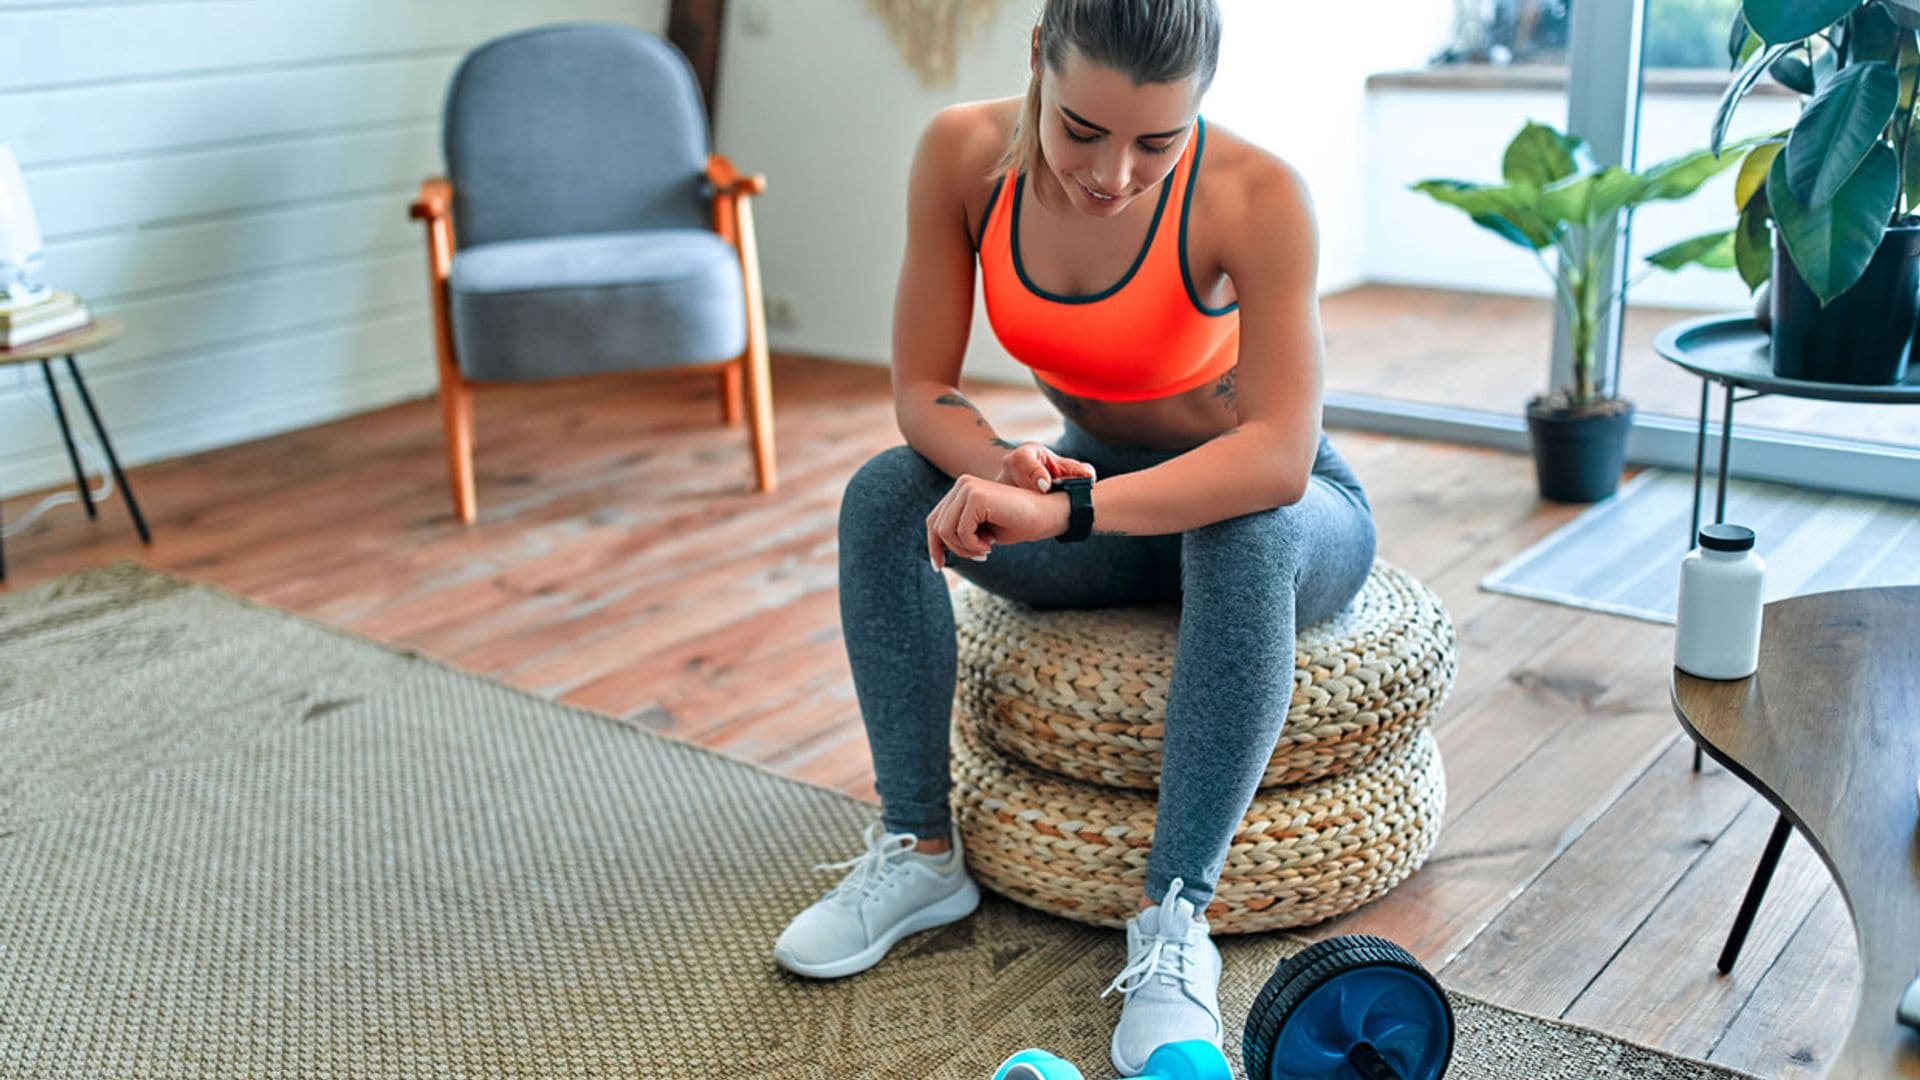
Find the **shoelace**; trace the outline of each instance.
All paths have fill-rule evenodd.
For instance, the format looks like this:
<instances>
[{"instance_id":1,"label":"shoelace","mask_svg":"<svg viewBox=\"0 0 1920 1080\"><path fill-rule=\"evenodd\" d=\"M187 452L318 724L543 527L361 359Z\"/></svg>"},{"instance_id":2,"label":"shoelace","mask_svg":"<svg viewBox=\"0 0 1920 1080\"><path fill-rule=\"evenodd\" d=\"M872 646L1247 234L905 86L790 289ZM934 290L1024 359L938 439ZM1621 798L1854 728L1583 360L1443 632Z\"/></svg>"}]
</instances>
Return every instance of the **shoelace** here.
<instances>
[{"instance_id":1,"label":"shoelace","mask_svg":"<svg viewBox=\"0 0 1920 1080\"><path fill-rule=\"evenodd\" d=\"M909 833L887 834L882 832L882 822L873 822L864 833L866 851L851 859L835 863L817 864L814 868L817 872L851 868L850 872L834 892L853 900L869 896L885 882L888 871L893 867L901 865L901 857L917 845L917 838Z\"/></svg>"},{"instance_id":2,"label":"shoelace","mask_svg":"<svg viewBox=\"0 0 1920 1080\"><path fill-rule=\"evenodd\" d=\"M1149 984L1155 975L1168 975L1186 987L1194 977L1188 969L1188 928L1182 927L1180 937L1170 937L1165 925L1157 927L1151 944L1141 956L1126 967L1100 995L1102 1000L1117 990L1127 995ZM1175 878L1161 906L1161 921L1173 918L1169 910L1172 900L1179 895L1184 883L1183 879Z\"/></svg>"}]
</instances>

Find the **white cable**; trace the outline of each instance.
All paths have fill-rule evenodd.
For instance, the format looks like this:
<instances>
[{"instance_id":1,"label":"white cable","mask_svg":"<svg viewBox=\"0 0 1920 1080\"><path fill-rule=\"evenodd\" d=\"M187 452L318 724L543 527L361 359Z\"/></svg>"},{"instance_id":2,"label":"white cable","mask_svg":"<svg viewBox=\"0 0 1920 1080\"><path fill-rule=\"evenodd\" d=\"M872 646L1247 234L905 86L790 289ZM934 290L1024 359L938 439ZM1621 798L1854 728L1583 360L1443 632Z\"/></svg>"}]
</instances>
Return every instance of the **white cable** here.
<instances>
[{"instance_id":1,"label":"white cable","mask_svg":"<svg viewBox=\"0 0 1920 1080\"><path fill-rule=\"evenodd\" d=\"M89 493L90 501L96 504L104 503L112 497L113 481L110 469L88 440L77 430L76 417L69 414L68 430L73 432L81 456L100 476L100 488ZM81 498L72 490L63 490L45 496L20 520L0 525L0 539L16 535L28 528L40 517L56 506L80 504ZM16 388L26 395L27 365L18 365L14 367ZM43 409L58 423L59 417L49 396L30 395L36 397Z\"/></svg>"}]
</instances>

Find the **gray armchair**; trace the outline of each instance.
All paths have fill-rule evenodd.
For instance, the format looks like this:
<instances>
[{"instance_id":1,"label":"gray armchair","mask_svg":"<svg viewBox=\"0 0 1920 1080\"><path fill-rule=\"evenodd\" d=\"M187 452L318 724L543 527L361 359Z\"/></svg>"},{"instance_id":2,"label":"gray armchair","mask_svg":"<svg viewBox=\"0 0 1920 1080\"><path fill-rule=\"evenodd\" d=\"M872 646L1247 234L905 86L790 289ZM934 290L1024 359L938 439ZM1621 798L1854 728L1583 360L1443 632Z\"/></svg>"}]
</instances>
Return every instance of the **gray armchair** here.
<instances>
[{"instance_id":1,"label":"gray armchair","mask_svg":"<svg viewBox=\"0 0 1920 1080\"><path fill-rule=\"evenodd\" d=\"M764 177L739 174L723 156L710 154L699 92L685 58L663 40L630 26L581 23L541 27L498 38L467 55L453 76L444 112L444 148L449 177L426 180L410 214L426 223L443 423L456 514L467 524L475 520L471 389L477 385L658 369L709 370L718 375L723 423L738 424L745 404L758 491L775 487L771 393L758 263L748 197L764 191Z\"/></svg>"}]
</instances>

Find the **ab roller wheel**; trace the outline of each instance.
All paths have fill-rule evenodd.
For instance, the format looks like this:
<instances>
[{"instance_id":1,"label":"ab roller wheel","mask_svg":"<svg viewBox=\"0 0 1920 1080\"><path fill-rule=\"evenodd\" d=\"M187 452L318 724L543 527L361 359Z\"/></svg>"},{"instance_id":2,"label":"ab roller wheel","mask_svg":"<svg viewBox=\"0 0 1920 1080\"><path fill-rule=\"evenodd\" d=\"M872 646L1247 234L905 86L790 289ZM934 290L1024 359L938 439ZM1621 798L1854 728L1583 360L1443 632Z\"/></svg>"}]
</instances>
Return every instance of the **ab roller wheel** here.
<instances>
[{"instance_id":1,"label":"ab roller wheel","mask_svg":"<svg viewBox=\"0 0 1920 1080\"><path fill-rule=\"evenodd\" d=\"M1323 940L1279 964L1256 999L1245 1025L1242 1050L1248 1080L1440 1080L1446 1073L1453 1049L1454 1023L1449 1000L1433 976L1410 954L1391 942L1376 937L1351 935ZM1141 1080L1232 1080L1230 1065L1220 1050L1204 1040L1163 1044L1148 1059ZM1038 1049L1020 1051L1001 1065L993 1080L1084 1080L1074 1065Z\"/></svg>"},{"instance_id":2,"label":"ab roller wheel","mask_svg":"<svg viewBox=\"0 0 1920 1080\"><path fill-rule=\"evenodd\" d=\"M1436 980L1415 958L1393 943L1380 938L1352 935L1321 941L1279 964L1256 1000L1244 1028L1243 1059L1251 1080L1439 1080L1446 1072L1453 1048L1454 1023L1449 1001Z\"/></svg>"}]
</instances>

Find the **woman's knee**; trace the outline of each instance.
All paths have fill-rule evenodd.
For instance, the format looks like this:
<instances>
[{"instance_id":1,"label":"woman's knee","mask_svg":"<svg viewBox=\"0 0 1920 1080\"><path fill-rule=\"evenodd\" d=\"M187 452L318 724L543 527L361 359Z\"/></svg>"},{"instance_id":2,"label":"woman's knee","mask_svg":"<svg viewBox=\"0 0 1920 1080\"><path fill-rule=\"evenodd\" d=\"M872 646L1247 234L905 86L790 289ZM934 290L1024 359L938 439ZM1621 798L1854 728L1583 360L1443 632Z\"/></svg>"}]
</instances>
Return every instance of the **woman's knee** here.
<instances>
[{"instance_id":1,"label":"woman's knee","mask_svg":"<svg viewBox=\"0 0 1920 1080\"><path fill-rule=\"evenodd\" d=\"M1204 573L1231 572L1251 567L1297 571L1308 555L1305 516L1294 504L1250 513L1201 526L1184 534L1182 547L1183 569Z\"/></svg>"},{"instance_id":2,"label":"woman's knee","mask_svg":"<svg viewBox=\"0 0 1920 1080\"><path fill-rule=\"evenodd\" d=\"M1348 577L1363 581L1374 560L1376 537L1370 513L1347 504L1331 505L1312 493L1300 502L1235 517L1188 531L1183 538L1182 563L1184 584L1200 585L1202 580L1264 581L1298 590L1307 580L1330 575L1342 580L1324 582L1339 592Z\"/></svg>"},{"instance_id":3,"label":"woman's knee","mask_svg":"<svg viewBox=\"0 0 1920 1080\"><path fill-rule=\"evenodd\" d=\"M910 446L900 445L881 452L863 464L849 480L844 491L838 518L838 535L843 555L856 549L900 547L904 550L916 550L910 540L924 531L926 517L951 485L951 480Z\"/></svg>"}]
</instances>

